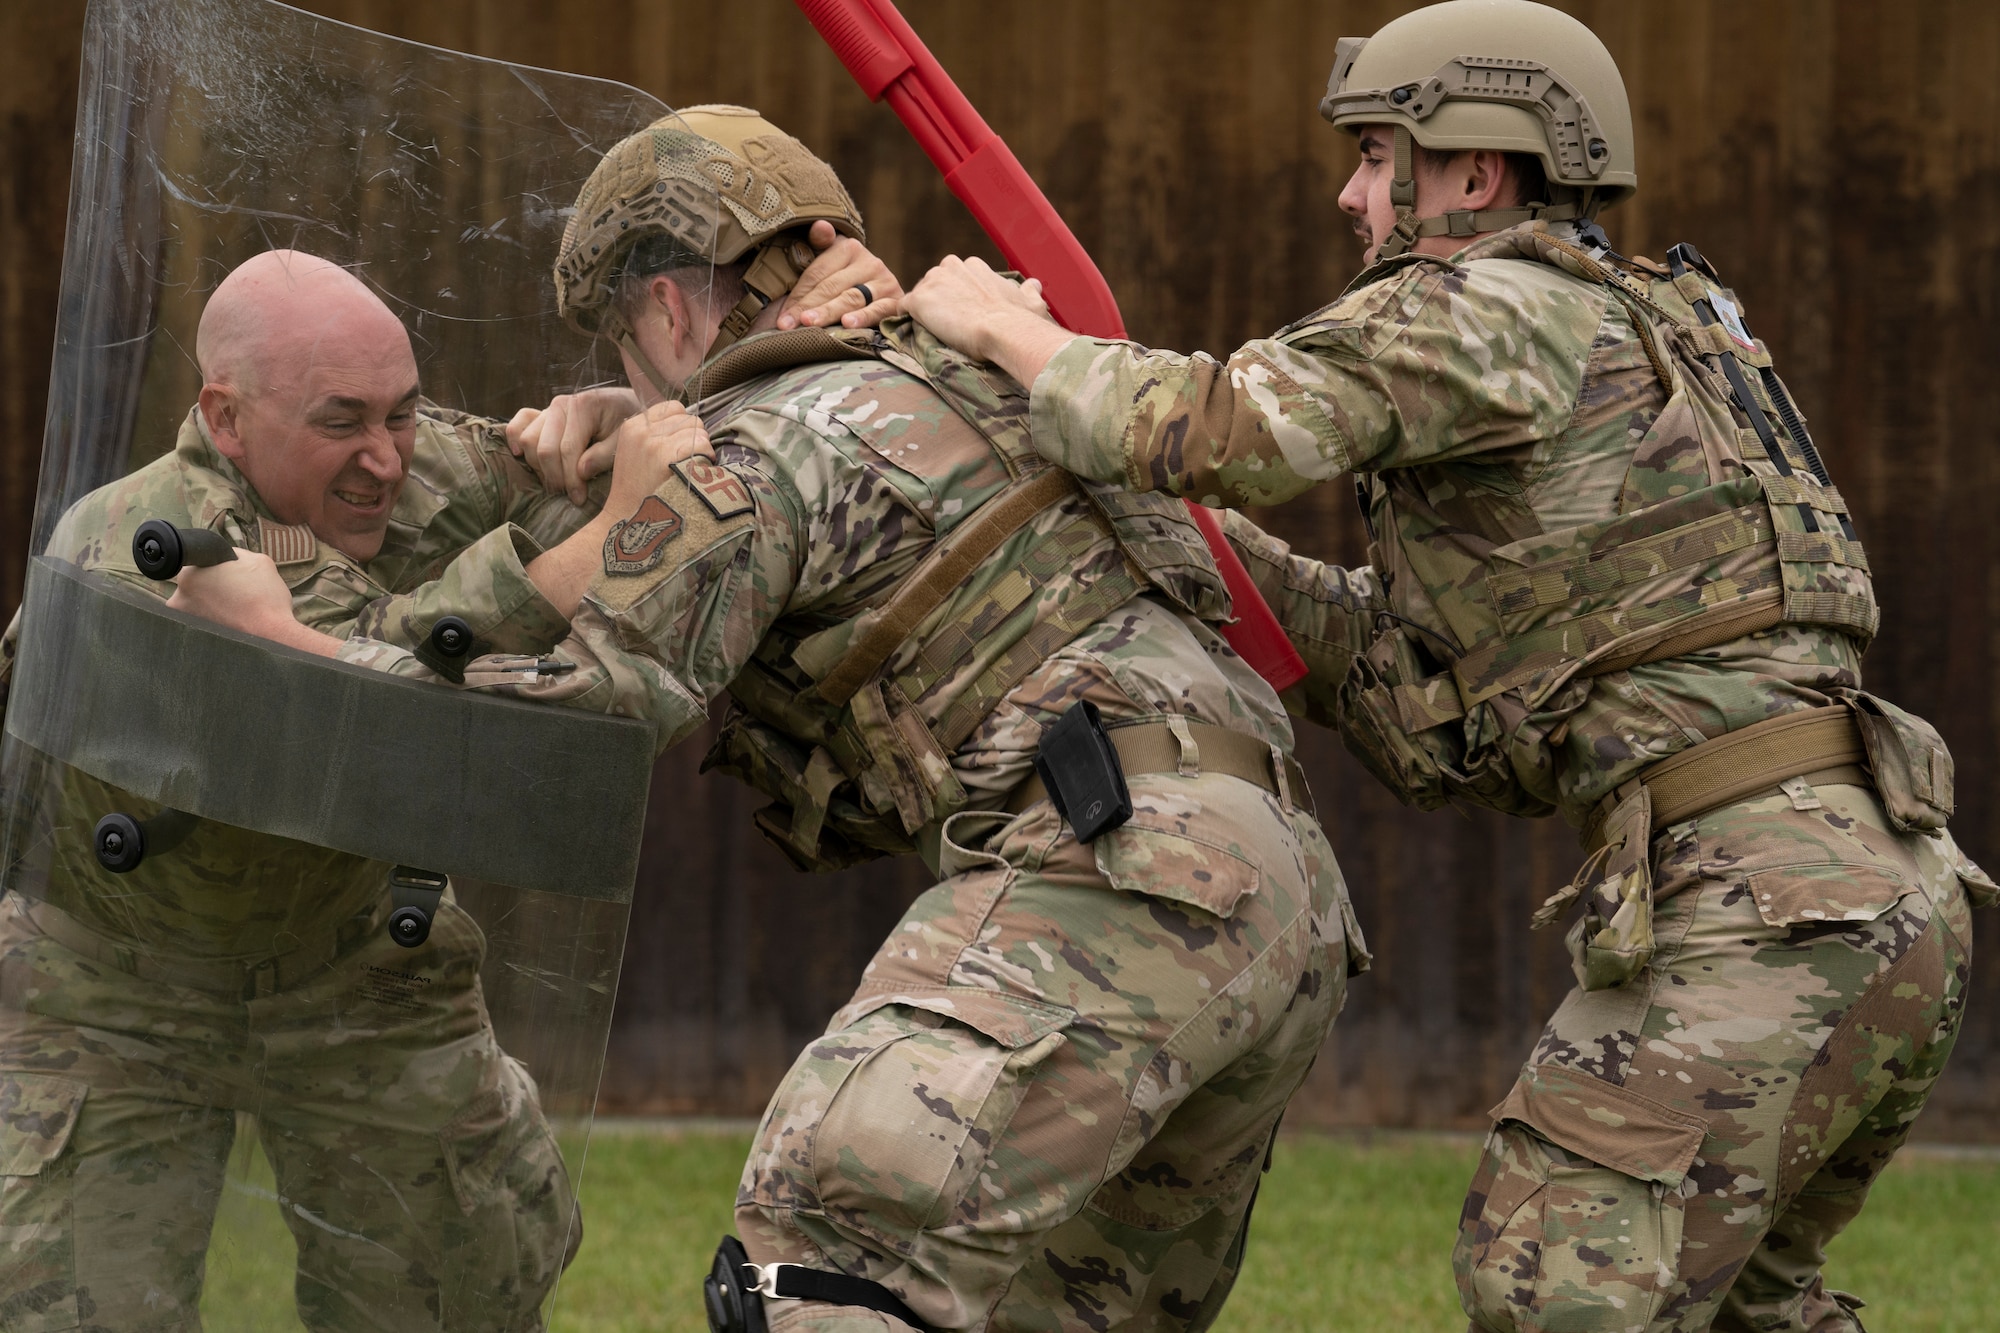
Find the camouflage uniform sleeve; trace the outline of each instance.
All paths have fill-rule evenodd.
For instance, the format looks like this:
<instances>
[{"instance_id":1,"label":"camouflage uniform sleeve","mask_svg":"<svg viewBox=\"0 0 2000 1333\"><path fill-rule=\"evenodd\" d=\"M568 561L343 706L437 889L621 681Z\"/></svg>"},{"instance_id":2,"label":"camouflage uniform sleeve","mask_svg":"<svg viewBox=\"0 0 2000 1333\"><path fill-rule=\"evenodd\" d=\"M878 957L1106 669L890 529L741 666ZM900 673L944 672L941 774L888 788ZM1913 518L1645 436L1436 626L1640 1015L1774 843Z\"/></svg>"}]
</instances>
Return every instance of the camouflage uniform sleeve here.
<instances>
[{"instance_id":1,"label":"camouflage uniform sleeve","mask_svg":"<svg viewBox=\"0 0 2000 1333\"><path fill-rule=\"evenodd\" d=\"M1348 675L1354 658L1365 651L1376 635L1377 616L1390 610L1379 578L1372 567L1348 569L1293 554L1287 544L1260 529L1237 512L1228 511L1222 516L1225 535L1308 667L1308 676L1283 697L1290 711L1322 726L1337 727L1337 691Z\"/></svg>"},{"instance_id":2,"label":"camouflage uniform sleeve","mask_svg":"<svg viewBox=\"0 0 2000 1333\"><path fill-rule=\"evenodd\" d=\"M466 620L486 651L511 654L544 652L568 633L568 623L531 580L526 565L589 521L609 489L609 474L593 480L589 503L579 506L543 487L538 474L510 452L502 423L427 405L423 416L448 446L449 474L438 479L449 495L447 505L432 521L422 540L437 551L428 576L416 587L368 603L354 620L317 626L330 634L348 634L414 647L442 615L456 615Z\"/></svg>"},{"instance_id":3,"label":"camouflage uniform sleeve","mask_svg":"<svg viewBox=\"0 0 2000 1333\"><path fill-rule=\"evenodd\" d=\"M526 564L541 554L544 548L519 526L504 522L476 540L449 561L437 575L407 592L378 598L364 605L352 621L314 626L333 635L355 635L413 648L440 617L454 614L466 620L482 647L494 652L525 653L544 651L566 635L569 623L541 592L527 572Z\"/></svg>"},{"instance_id":4,"label":"camouflage uniform sleeve","mask_svg":"<svg viewBox=\"0 0 2000 1333\"><path fill-rule=\"evenodd\" d=\"M1443 461L1538 443L1559 435L1575 409L1584 365L1605 311L1605 298L1582 285L1503 269L1542 269L1541 265L1486 263L1464 267L1419 265L1358 287L1325 311L1276 338L1253 341L1224 359L1150 350L1129 342L1077 338L1051 359L1032 387L1035 446L1053 461L1082 475L1139 490L1165 490L1217 506L1275 504L1346 472Z\"/></svg>"},{"instance_id":5,"label":"camouflage uniform sleeve","mask_svg":"<svg viewBox=\"0 0 2000 1333\"><path fill-rule=\"evenodd\" d=\"M753 450L717 444L721 464L697 457L678 464L668 482L614 528L605 552L605 571L594 580L564 641L547 657L495 654L476 659L466 671L464 688L650 720L662 751L681 741L707 721L707 704L735 678L785 608L801 574L805 504ZM438 679L405 651L367 640L350 640L338 654L342 660L417 678Z\"/></svg>"}]
</instances>

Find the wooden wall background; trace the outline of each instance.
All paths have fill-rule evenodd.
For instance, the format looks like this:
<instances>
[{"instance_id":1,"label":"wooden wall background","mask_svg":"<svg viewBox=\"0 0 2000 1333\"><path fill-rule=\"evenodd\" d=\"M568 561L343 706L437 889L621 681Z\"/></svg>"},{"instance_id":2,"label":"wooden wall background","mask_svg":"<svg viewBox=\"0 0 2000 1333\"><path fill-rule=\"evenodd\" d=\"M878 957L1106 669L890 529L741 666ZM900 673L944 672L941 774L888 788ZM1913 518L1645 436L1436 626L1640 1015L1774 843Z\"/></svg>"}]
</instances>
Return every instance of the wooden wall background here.
<instances>
[{"instance_id":1,"label":"wooden wall background","mask_svg":"<svg viewBox=\"0 0 2000 1333\"><path fill-rule=\"evenodd\" d=\"M1959 757L1960 837L1977 857L2000 862L1995 750L2000 642L2000 339L1995 317L2000 214L2000 10L1977 0L1764 0L1582 0L1565 6L1596 29L1620 61L1632 94L1643 192L1606 221L1621 249L1657 255L1675 240L1694 239L1746 297L1756 328L1775 348L1869 546L1886 612L1868 683L1938 722ZM1334 202L1354 151L1314 114L1337 36L1371 31L1408 5L1381 0L1018 0L908 0L906 14L1066 215L1111 279L1135 338L1180 349L1226 350L1328 301L1356 269L1359 252ZM1528 912L1576 863L1575 843L1560 825L1400 809L1324 735L1309 735L1303 752L1376 954L1301 1102L1294 1123L1446 1126L1478 1124L1568 983L1558 938L1529 935ZM914 863L814 880L796 875L748 830L749 794L721 780L696 780L694 743L661 763L604 1097L612 1109L754 1114L793 1054L844 997L876 941L926 880ZM889 112L867 103L788 0L310 0L315 11L430 43L632 82L678 105L725 99L757 106L836 164L868 215L874 246L910 280L938 253L991 251ZM10 612L19 591L47 383L77 81L80 0L44 0L0 13L0 601ZM1960 1051L1922 1131L1931 1137L2000 1138L2000 972L1981 966ZM1272 516L1280 531L1313 554L1355 560L1362 543L1344 486L1329 486ZM1980 920L1981 947L2000 943L2000 914Z\"/></svg>"}]
</instances>

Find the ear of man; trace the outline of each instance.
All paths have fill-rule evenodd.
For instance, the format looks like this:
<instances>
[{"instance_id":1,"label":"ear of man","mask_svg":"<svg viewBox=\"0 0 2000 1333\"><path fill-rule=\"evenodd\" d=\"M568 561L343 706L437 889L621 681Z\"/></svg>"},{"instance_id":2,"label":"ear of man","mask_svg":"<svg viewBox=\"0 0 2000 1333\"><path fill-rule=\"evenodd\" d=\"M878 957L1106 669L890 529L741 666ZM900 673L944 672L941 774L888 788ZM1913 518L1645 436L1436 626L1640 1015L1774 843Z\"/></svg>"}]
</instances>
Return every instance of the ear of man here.
<instances>
[{"instance_id":1,"label":"ear of man","mask_svg":"<svg viewBox=\"0 0 2000 1333\"><path fill-rule=\"evenodd\" d=\"M1419 180L1433 185L1444 184L1452 197L1443 205L1452 211L1479 211L1520 206L1547 201L1546 177L1539 160L1528 154L1501 152L1493 149L1435 150L1413 143L1413 169Z\"/></svg>"},{"instance_id":2,"label":"ear of man","mask_svg":"<svg viewBox=\"0 0 2000 1333\"><path fill-rule=\"evenodd\" d=\"M242 441L238 417L242 406L240 390L232 385L212 382L203 385L198 398L198 409L218 452L233 461L241 462L245 452Z\"/></svg>"}]
</instances>

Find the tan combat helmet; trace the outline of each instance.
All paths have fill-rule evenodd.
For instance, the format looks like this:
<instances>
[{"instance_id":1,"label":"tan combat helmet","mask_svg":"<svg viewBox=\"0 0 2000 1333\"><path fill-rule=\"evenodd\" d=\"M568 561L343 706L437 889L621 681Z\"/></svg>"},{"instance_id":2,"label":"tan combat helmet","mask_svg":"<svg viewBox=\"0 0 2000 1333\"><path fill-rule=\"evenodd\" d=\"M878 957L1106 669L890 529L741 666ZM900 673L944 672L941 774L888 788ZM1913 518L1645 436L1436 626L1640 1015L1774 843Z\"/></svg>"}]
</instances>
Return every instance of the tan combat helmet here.
<instances>
[{"instance_id":1,"label":"tan combat helmet","mask_svg":"<svg viewBox=\"0 0 2000 1333\"><path fill-rule=\"evenodd\" d=\"M553 270L559 312L578 331L611 337L632 356L662 394L671 392L631 335L615 299L626 260L644 237L664 234L694 260L725 266L751 254L744 297L725 318L710 355L737 341L766 305L789 292L814 255L804 236L813 221L825 219L846 235L865 240L861 215L831 167L755 111L727 104L690 107L622 140L607 153L581 189Z\"/></svg>"},{"instance_id":2,"label":"tan combat helmet","mask_svg":"<svg viewBox=\"0 0 2000 1333\"><path fill-rule=\"evenodd\" d=\"M1626 90L1615 63L1601 41L1578 20L1532 0L1449 0L1405 14L1367 38L1341 38L1320 113L1336 126L1358 133L1364 125L1389 125L1394 131L1393 199L1398 223L1378 252L1383 258L1402 253L1423 235L1472 236L1539 217L1551 221L1588 217L1636 191L1634 144ZM1539 157L1555 200L1514 208L1416 218L1411 140L1433 150L1488 149Z\"/></svg>"}]
</instances>

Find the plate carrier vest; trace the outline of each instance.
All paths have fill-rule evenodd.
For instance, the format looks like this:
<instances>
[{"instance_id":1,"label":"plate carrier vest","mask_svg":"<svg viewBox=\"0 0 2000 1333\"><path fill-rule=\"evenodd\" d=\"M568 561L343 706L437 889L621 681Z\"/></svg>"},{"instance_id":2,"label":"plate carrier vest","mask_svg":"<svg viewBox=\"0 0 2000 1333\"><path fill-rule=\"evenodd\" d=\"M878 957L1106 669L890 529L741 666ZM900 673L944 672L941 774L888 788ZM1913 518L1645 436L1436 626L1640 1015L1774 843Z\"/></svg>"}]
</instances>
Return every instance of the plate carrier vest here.
<instances>
[{"instance_id":1,"label":"plate carrier vest","mask_svg":"<svg viewBox=\"0 0 2000 1333\"><path fill-rule=\"evenodd\" d=\"M1009 691L1077 635L1138 595L1152 593L1185 614L1213 623L1229 616L1229 597L1202 538L1178 501L1083 481L1043 460L1031 445L1028 396L1009 380L957 355L905 320L881 329L851 332L807 329L765 335L733 346L703 368L704 402L751 380L807 364L877 358L925 382L994 448L1012 481L991 500L939 529L936 545L878 605L847 621L801 636L782 618L729 689L732 701L704 765L738 777L774 800L754 817L758 828L804 870L830 870L917 849L916 834L964 808L968 799L949 758ZM1125 559L1108 574L1087 583L1076 575L1077 558L1109 534ZM1061 509L1065 521L1025 547L1011 540L1041 513ZM1040 594L1065 580L1074 588L1058 600ZM968 676L960 668L975 659L986 665Z\"/></svg>"},{"instance_id":2,"label":"plate carrier vest","mask_svg":"<svg viewBox=\"0 0 2000 1333\"><path fill-rule=\"evenodd\" d=\"M1667 271L1569 241L1533 224L1499 236L1493 257L1538 260L1601 287L1627 310L1668 399L1631 457L1615 517L1501 544L1444 520L1427 497L1424 468L1391 469L1357 479L1375 544L1370 560L1386 571L1381 543L1394 540L1396 561L1420 586L1399 588L1398 602L1422 596L1456 642L1391 619L1341 687L1340 720L1348 747L1406 802L1432 809L1457 797L1517 813L1539 813L1508 764L1505 739L1570 681L1681 656L1787 623L1824 627L1852 636L1864 649L1880 622L1866 555L1763 343L1750 337L1731 295L1692 246L1674 246ZM1402 268L1450 262L1407 255L1372 270L1356 286Z\"/></svg>"}]
</instances>

